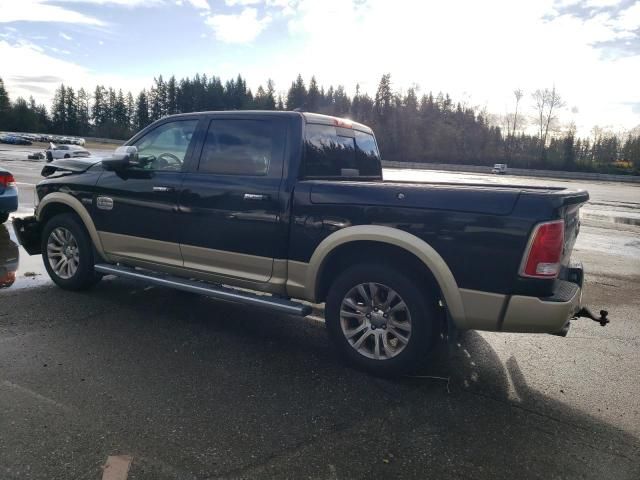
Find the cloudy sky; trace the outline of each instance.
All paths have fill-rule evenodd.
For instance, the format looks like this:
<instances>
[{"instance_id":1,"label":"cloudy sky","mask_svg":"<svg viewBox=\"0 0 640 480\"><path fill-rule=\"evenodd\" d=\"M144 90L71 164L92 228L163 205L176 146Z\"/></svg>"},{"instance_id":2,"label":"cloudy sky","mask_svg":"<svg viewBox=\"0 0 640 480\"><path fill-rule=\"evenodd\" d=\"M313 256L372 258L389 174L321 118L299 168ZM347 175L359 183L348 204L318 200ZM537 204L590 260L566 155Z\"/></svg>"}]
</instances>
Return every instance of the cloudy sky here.
<instances>
[{"instance_id":1,"label":"cloudy sky","mask_svg":"<svg viewBox=\"0 0 640 480\"><path fill-rule=\"evenodd\" d=\"M531 107L530 93L537 88L556 86L567 104L562 120L575 122L581 133L588 133L595 124L618 131L640 125L640 0L468 0L53 0L0 0L0 74L13 97L30 95L49 105L53 90L62 81L73 86L92 88L97 82L135 92L149 85L155 75L190 76L198 72L217 75L225 79L241 73L254 89L270 77L283 92L299 72L307 81L313 73L321 84L343 84L351 94L359 82L363 90L373 93L382 74L390 71L396 90L418 85L421 92L449 92L454 98L499 114L511 109L513 88L520 87L526 92L524 107Z\"/></svg>"}]
</instances>

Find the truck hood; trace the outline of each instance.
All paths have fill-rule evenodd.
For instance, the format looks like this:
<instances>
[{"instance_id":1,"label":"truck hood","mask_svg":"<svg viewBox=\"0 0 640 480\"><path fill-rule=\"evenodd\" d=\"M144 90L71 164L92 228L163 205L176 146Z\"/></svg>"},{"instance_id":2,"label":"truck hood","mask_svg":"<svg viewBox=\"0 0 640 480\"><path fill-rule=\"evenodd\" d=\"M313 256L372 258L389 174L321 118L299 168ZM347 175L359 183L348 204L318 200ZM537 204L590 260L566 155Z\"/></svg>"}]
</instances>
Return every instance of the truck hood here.
<instances>
[{"instance_id":1,"label":"truck hood","mask_svg":"<svg viewBox=\"0 0 640 480\"><path fill-rule=\"evenodd\" d=\"M78 158L58 159L46 164L41 171L42 176L47 177L55 173L60 172L80 173L84 172L96 164L101 162L105 157L76 157Z\"/></svg>"}]
</instances>

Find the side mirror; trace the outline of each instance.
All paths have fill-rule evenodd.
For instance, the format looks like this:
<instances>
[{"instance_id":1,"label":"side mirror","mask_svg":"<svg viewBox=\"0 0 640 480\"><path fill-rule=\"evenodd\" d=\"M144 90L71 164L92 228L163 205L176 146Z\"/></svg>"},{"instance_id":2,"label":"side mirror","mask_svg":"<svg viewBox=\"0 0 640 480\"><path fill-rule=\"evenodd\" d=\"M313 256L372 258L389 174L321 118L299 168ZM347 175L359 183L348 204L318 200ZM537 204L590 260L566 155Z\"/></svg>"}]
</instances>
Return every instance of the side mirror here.
<instances>
[{"instance_id":1,"label":"side mirror","mask_svg":"<svg viewBox=\"0 0 640 480\"><path fill-rule=\"evenodd\" d=\"M102 162L103 167L107 170L114 171L120 171L139 164L138 159L138 151L136 146L122 146L117 148L111 157L103 159Z\"/></svg>"}]
</instances>

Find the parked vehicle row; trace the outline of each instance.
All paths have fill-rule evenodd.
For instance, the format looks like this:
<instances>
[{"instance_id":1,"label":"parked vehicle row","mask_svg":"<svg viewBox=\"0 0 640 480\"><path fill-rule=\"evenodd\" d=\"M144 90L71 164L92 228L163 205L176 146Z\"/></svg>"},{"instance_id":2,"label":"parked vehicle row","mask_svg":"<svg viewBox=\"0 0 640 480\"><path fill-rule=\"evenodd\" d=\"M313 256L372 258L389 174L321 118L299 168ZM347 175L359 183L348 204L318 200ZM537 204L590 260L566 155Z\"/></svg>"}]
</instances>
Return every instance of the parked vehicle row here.
<instances>
[{"instance_id":1,"label":"parked vehicle row","mask_svg":"<svg viewBox=\"0 0 640 480\"><path fill-rule=\"evenodd\" d=\"M2 132L0 135L0 143L23 145L30 145L35 142L42 142L40 143L52 142L58 144L62 144L84 146L86 141L83 138L77 137L42 134L21 133L9 132Z\"/></svg>"},{"instance_id":2,"label":"parked vehicle row","mask_svg":"<svg viewBox=\"0 0 640 480\"><path fill-rule=\"evenodd\" d=\"M18 145L31 145L32 141L22 136L11 134L2 134L0 137L0 143Z\"/></svg>"}]
</instances>

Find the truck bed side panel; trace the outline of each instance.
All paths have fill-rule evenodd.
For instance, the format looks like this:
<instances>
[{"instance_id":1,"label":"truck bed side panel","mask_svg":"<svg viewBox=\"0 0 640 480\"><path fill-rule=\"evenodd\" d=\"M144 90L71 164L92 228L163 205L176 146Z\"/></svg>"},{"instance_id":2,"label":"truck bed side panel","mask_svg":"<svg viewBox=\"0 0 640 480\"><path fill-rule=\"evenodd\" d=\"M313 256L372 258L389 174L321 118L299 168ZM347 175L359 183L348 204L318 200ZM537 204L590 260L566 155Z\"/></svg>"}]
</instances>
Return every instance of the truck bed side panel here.
<instances>
[{"instance_id":1,"label":"truck bed side panel","mask_svg":"<svg viewBox=\"0 0 640 480\"><path fill-rule=\"evenodd\" d=\"M440 208L417 208L347 203L312 203L312 182L300 182L296 188L294 203L294 216L291 228L290 259L307 263L319 243L336 229L331 225L382 225L406 231L424 240L438 252L449 266L460 288L474 289L498 293L511 293L515 276L527 242L532 223L531 219L509 215L483 214L471 211L466 212ZM466 209L482 208L477 205Z\"/></svg>"}]
</instances>

